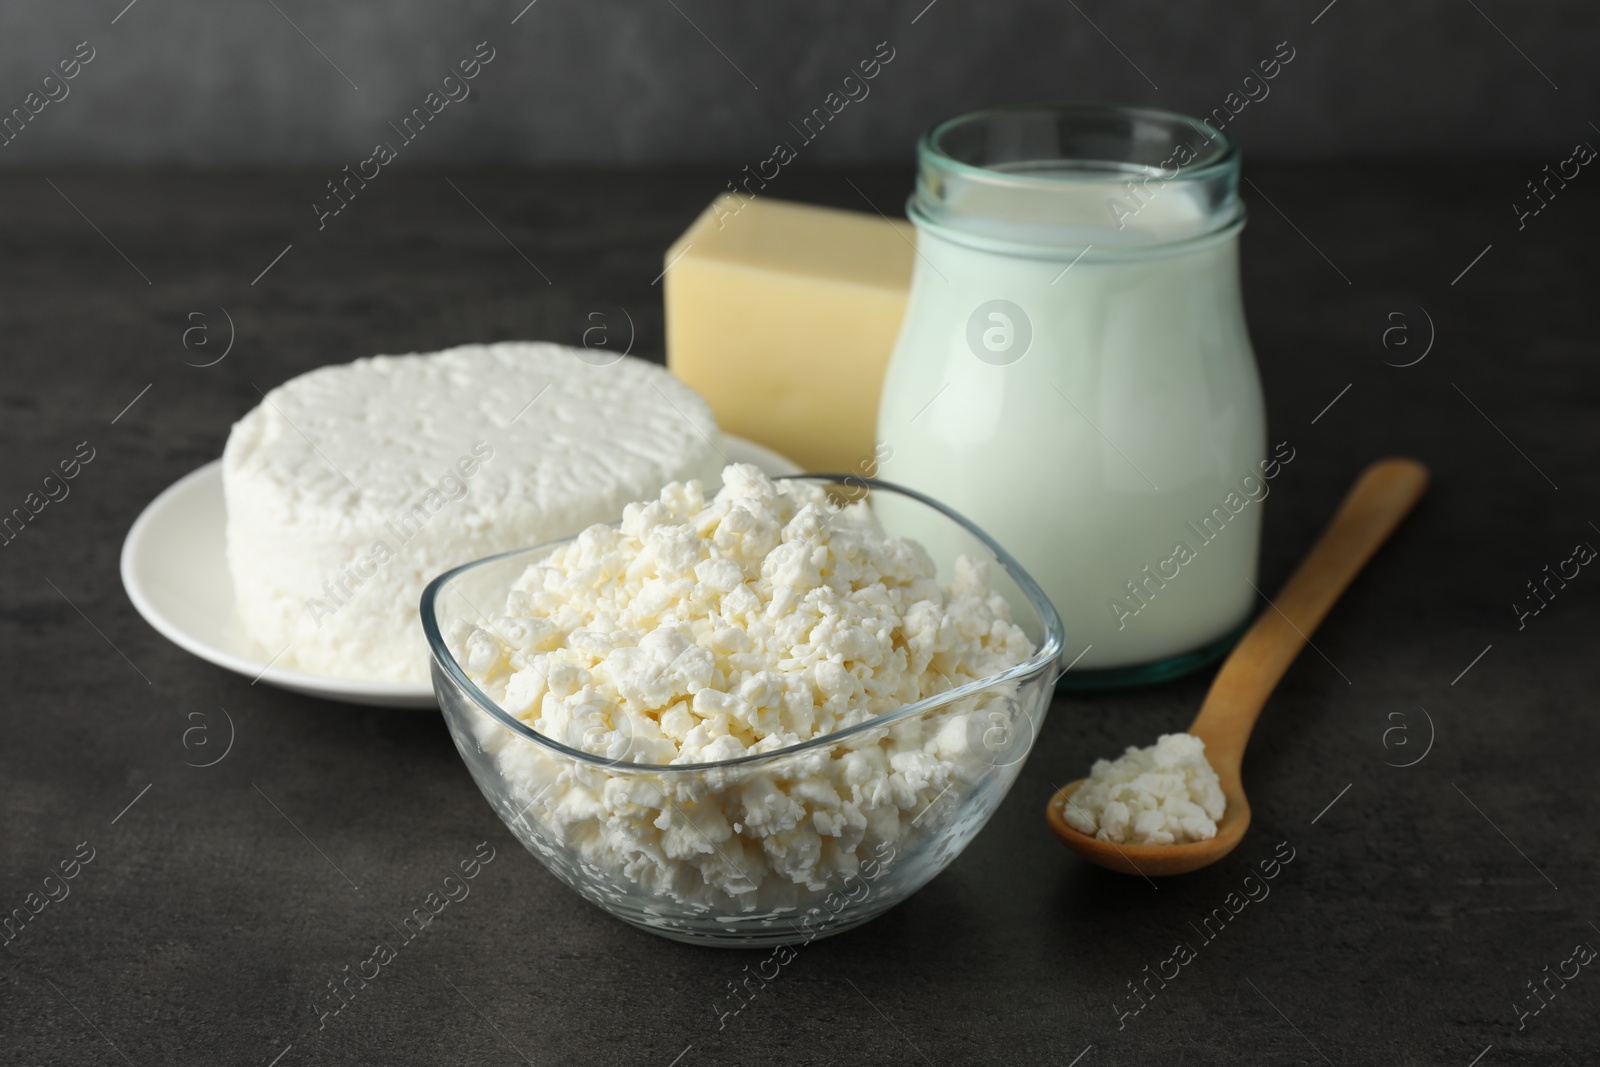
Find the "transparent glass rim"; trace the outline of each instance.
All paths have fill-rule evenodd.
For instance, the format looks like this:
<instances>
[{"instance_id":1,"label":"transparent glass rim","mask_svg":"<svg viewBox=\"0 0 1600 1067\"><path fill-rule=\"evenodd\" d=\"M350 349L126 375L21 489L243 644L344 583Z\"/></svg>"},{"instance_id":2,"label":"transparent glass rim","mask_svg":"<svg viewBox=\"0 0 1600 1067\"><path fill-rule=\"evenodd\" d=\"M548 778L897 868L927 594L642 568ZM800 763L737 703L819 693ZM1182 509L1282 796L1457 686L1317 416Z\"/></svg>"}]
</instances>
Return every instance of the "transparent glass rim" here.
<instances>
[{"instance_id":1,"label":"transparent glass rim","mask_svg":"<svg viewBox=\"0 0 1600 1067\"><path fill-rule=\"evenodd\" d=\"M420 601L421 619L430 653L441 671L481 709L514 733L557 754L611 773L661 775L694 774L775 760L816 749L929 712L1005 682L1023 679L1059 666L1064 646L1064 628L1060 616L1042 589L1009 552L973 522L935 499L897 484L873 478L835 473L809 473L778 480L845 484L904 496L929 506L970 533L990 551L1015 582L1044 625L1043 641L1032 657L1008 669L839 730L780 749L718 761L682 764L644 764L613 760L567 746L533 729L498 705L469 678L447 646L436 620L435 603L454 579L467 572L514 556L535 552L573 541L577 535L502 553L457 566L434 578L426 587Z\"/></svg>"},{"instance_id":2,"label":"transparent glass rim","mask_svg":"<svg viewBox=\"0 0 1600 1067\"><path fill-rule=\"evenodd\" d=\"M934 125L918 141L916 182L906 213L919 230L954 243L1014 258L1123 261L1188 254L1207 244L1235 238L1247 214L1238 192L1242 158L1234 141L1198 118L1160 109L1098 102L1049 102L1009 105L959 115ZM1154 214L1141 213L1166 189Z\"/></svg>"},{"instance_id":3,"label":"transparent glass rim","mask_svg":"<svg viewBox=\"0 0 1600 1067\"><path fill-rule=\"evenodd\" d=\"M1123 116L1139 117L1187 127L1202 135L1219 149L1216 158L1202 166L1188 169L1181 167L1170 181L1203 180L1240 165L1240 153L1236 144L1224 133L1191 116L1163 109L1103 102L1066 101L1006 105L965 113L939 122L926 131L917 143L919 154L958 174L977 180L1042 188L1078 181L1101 181L1105 176L1098 173L1034 175L964 162L949 154L941 145L941 140L953 130L1010 114L1036 112L1087 118ZM1084 162L1127 162L1112 160L1085 160Z\"/></svg>"}]
</instances>

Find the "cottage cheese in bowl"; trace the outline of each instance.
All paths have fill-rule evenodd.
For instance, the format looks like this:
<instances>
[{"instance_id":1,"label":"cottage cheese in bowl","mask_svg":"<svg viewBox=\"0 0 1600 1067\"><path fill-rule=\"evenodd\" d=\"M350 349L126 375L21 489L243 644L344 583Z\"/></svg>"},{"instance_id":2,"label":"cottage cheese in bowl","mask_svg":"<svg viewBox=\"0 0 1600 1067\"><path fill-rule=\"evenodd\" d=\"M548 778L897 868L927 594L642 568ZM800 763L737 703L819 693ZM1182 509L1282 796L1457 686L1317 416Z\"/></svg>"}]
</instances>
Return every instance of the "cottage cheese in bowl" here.
<instances>
[{"instance_id":1,"label":"cottage cheese in bowl","mask_svg":"<svg viewBox=\"0 0 1600 1067\"><path fill-rule=\"evenodd\" d=\"M456 741L504 818L552 869L601 904L634 898L622 917L690 937L683 916L710 916L732 932L804 910L866 869L936 873L986 819L1026 753L1049 693L1018 670L1027 663L1053 678L1054 664L1013 619L1009 599L992 589L990 564L967 556L948 561L946 583L920 544L887 535L867 504L837 505L818 483L771 480L752 466L729 466L713 499L695 482L669 484L654 501L629 505L619 526L595 526L537 558L512 579L494 616L458 617L442 626L444 647L478 692L527 730L508 730L496 716L468 713ZM447 716L464 706L440 689ZM931 698L926 713L901 712Z\"/></svg>"}]
</instances>

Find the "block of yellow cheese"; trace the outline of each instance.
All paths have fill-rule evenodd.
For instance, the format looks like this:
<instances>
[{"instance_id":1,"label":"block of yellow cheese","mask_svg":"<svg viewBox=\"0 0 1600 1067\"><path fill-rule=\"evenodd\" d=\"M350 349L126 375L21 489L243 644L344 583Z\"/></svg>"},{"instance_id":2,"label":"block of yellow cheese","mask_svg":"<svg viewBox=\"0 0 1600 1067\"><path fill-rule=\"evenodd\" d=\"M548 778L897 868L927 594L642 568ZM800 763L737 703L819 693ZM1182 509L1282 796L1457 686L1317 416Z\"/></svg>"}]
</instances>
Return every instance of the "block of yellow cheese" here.
<instances>
[{"instance_id":1,"label":"block of yellow cheese","mask_svg":"<svg viewBox=\"0 0 1600 1067\"><path fill-rule=\"evenodd\" d=\"M711 205L667 252L664 287L668 367L709 402L722 429L778 450L808 470L869 473L881 385L904 310L914 254L914 230L905 220L769 199L725 195Z\"/></svg>"}]
</instances>

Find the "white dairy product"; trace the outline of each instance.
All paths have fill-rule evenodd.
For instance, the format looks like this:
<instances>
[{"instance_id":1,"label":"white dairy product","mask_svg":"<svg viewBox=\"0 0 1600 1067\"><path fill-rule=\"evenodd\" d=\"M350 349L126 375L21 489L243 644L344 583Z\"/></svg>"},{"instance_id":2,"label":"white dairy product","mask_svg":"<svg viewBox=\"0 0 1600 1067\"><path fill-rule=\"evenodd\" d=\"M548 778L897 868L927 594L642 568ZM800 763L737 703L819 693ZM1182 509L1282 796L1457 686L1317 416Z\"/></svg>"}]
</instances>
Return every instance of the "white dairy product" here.
<instances>
[{"instance_id":1,"label":"white dairy product","mask_svg":"<svg viewBox=\"0 0 1600 1067\"><path fill-rule=\"evenodd\" d=\"M714 418L698 396L659 367L631 358L598 367L577 350L551 344L510 342L460 347L437 353L374 357L312 371L277 387L233 427L223 457L228 556L239 616L247 632L277 664L338 677L390 682L425 682L429 658L418 619L418 600L427 581L447 568L492 554L572 535L592 523L615 520L626 504L681 478L714 477L722 462Z\"/></svg>"},{"instance_id":2,"label":"white dairy product","mask_svg":"<svg viewBox=\"0 0 1600 1067\"><path fill-rule=\"evenodd\" d=\"M1145 748L1129 747L1123 756L1113 761L1101 759L1095 762L1089 779L1074 793L1064 811L1065 821L1080 832L1120 844L1153 845L1199 841L1214 837L1226 803L1217 775L1205 757L1203 741L1187 733L1162 735L1156 744Z\"/></svg>"},{"instance_id":3,"label":"white dairy product","mask_svg":"<svg viewBox=\"0 0 1600 1067\"><path fill-rule=\"evenodd\" d=\"M483 717L477 742L494 755L515 806L541 830L611 877L671 899L742 910L788 905L900 839L920 813L949 792L953 801L996 764L978 741L1005 707L1003 685L930 713L756 768L647 773L626 766L699 764L775 752L1008 669L1032 656L1033 646L989 587L986 563L960 558L949 590L939 588L933 562L918 543L885 535L864 503L841 509L814 483L770 480L752 465L733 465L722 472L723 487L708 503L698 482L668 485L654 502L628 505L620 527L594 526L530 567L511 587L503 616L480 626L459 620L445 636L451 651L485 694L540 734L611 762L613 768L561 757Z\"/></svg>"},{"instance_id":4,"label":"white dairy product","mask_svg":"<svg viewBox=\"0 0 1600 1067\"><path fill-rule=\"evenodd\" d=\"M1266 445L1264 402L1241 301L1238 242L1245 215L1237 197L1238 157L1227 138L1194 119L1146 109L1101 105L1021 105L950 119L919 145L919 180L907 212L917 226L916 256L906 313L884 383L877 430L882 478L928 494L965 515L1005 546L1046 592L1066 622L1066 650L1076 673L1151 668L1151 676L1224 637L1252 612L1259 531L1266 489L1258 475Z\"/></svg>"},{"instance_id":5,"label":"white dairy product","mask_svg":"<svg viewBox=\"0 0 1600 1067\"><path fill-rule=\"evenodd\" d=\"M1237 298L1237 247L1231 241L1160 259L1098 261L1092 252L1063 275L1063 261L1021 258L970 248L923 229L919 235L911 302L924 313L907 314L885 386L878 430L887 454L880 477L926 492L973 519L1018 558L1068 621L1069 656L1090 645L1076 669L1099 669L1146 663L1193 650L1236 626L1251 610L1262 506L1242 506L1241 477L1264 492L1255 476L1265 448L1263 403ZM1012 363L985 363L969 344L969 314L1001 295L1028 318L1029 349ZM1183 542L1189 562L1159 570Z\"/></svg>"}]
</instances>

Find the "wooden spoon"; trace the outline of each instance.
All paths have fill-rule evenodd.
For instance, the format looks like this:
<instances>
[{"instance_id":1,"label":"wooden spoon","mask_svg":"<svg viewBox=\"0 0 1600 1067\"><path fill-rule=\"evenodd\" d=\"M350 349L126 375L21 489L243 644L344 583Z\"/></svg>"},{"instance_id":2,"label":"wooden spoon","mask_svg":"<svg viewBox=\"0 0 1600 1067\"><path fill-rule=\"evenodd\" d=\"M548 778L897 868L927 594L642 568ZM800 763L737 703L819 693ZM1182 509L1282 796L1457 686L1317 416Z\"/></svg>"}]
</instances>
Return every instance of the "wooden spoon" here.
<instances>
[{"instance_id":1,"label":"wooden spoon","mask_svg":"<svg viewBox=\"0 0 1600 1067\"><path fill-rule=\"evenodd\" d=\"M1073 781L1056 792L1047 806L1047 821L1062 842L1096 864L1122 873L1157 876L1186 873L1219 861L1238 845L1252 816L1241 782L1242 759L1251 731L1270 694L1336 600L1421 497L1430 479L1426 467L1411 458L1388 458L1372 464L1359 478L1321 538L1222 665L1189 732L1204 741L1206 755L1219 777L1227 806L1213 839L1172 845L1119 844L1083 834L1066 823L1063 811L1084 780Z\"/></svg>"}]
</instances>

